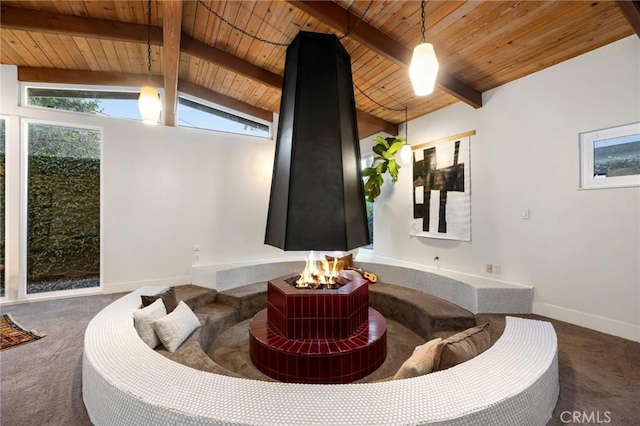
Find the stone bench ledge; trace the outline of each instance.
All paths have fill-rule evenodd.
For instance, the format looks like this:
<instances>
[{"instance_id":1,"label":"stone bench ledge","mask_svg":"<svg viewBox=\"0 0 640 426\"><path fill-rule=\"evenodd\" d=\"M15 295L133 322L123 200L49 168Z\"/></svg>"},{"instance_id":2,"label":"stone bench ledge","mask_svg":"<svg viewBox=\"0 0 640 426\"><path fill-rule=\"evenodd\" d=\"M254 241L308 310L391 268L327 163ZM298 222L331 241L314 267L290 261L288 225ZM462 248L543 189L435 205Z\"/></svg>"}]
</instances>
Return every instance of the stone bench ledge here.
<instances>
[{"instance_id":1,"label":"stone bench ledge","mask_svg":"<svg viewBox=\"0 0 640 426\"><path fill-rule=\"evenodd\" d=\"M474 313L513 313L524 314L531 313L534 293L533 287L443 270L421 265L381 258L376 258L375 262L356 261L355 266L378 275L380 281L414 289L433 295L462 307ZM192 284L216 289L221 292L251 283L261 282L284 275L299 273L304 267L304 261L276 259L266 263L250 262L228 264L193 266L192 271Z\"/></svg>"}]
</instances>

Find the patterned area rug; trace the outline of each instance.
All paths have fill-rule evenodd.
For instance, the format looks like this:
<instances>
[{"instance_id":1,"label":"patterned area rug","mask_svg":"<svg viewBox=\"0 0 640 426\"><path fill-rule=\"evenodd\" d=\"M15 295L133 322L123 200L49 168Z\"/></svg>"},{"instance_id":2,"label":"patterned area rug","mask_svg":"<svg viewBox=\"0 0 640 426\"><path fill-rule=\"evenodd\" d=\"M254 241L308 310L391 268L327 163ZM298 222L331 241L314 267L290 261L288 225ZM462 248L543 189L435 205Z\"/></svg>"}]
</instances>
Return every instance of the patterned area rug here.
<instances>
[{"instance_id":1,"label":"patterned area rug","mask_svg":"<svg viewBox=\"0 0 640 426\"><path fill-rule=\"evenodd\" d=\"M32 342L40 339L46 336L33 330L26 330L16 322L13 319L10 314L2 314L0 317L0 336L1 340L0 345L0 350L2 350L22 344Z\"/></svg>"}]
</instances>

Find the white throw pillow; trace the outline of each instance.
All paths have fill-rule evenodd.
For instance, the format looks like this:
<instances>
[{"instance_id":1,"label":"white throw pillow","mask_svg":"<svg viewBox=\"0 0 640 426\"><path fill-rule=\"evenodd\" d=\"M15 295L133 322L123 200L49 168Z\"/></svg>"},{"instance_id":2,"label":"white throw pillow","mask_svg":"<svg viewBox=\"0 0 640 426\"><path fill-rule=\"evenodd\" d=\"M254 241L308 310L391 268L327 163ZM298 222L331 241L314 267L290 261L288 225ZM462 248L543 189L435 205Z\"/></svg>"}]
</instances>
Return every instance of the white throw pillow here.
<instances>
[{"instance_id":1,"label":"white throw pillow","mask_svg":"<svg viewBox=\"0 0 640 426\"><path fill-rule=\"evenodd\" d=\"M200 326L200 322L198 318L184 302L180 301L177 307L169 314L155 321L154 326L157 334L160 340L169 352L175 352L191 333Z\"/></svg>"},{"instance_id":2,"label":"white throw pillow","mask_svg":"<svg viewBox=\"0 0 640 426\"><path fill-rule=\"evenodd\" d=\"M154 327L154 321L167 315L166 309L162 299L157 299L154 303L144 308L133 311L134 325L135 328L142 340L152 349L159 345L159 340Z\"/></svg>"}]
</instances>

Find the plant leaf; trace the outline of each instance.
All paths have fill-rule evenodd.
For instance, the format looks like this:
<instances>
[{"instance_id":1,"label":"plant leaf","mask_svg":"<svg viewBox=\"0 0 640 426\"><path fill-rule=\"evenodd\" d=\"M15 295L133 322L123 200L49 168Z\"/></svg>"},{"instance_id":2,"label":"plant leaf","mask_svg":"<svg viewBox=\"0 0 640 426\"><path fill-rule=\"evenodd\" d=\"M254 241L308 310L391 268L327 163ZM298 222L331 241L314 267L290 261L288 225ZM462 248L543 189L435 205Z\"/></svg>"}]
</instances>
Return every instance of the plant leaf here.
<instances>
[{"instance_id":1,"label":"plant leaf","mask_svg":"<svg viewBox=\"0 0 640 426\"><path fill-rule=\"evenodd\" d=\"M389 173L392 178L393 182L397 182L398 178L398 172L401 167L395 160L389 162Z\"/></svg>"},{"instance_id":2,"label":"plant leaf","mask_svg":"<svg viewBox=\"0 0 640 426\"><path fill-rule=\"evenodd\" d=\"M386 148L384 145L380 144L376 145L373 147L374 154L375 153L379 155L384 156L384 154L386 151L387 146Z\"/></svg>"},{"instance_id":3,"label":"plant leaf","mask_svg":"<svg viewBox=\"0 0 640 426\"><path fill-rule=\"evenodd\" d=\"M373 141L384 146L385 150L389 148L389 144L387 140L388 139L383 138L379 136L375 136Z\"/></svg>"},{"instance_id":4,"label":"plant leaf","mask_svg":"<svg viewBox=\"0 0 640 426\"><path fill-rule=\"evenodd\" d=\"M397 141L392 144L387 151L388 152L392 155L394 155L400 150L403 145L404 144L400 141Z\"/></svg>"},{"instance_id":5,"label":"plant leaf","mask_svg":"<svg viewBox=\"0 0 640 426\"><path fill-rule=\"evenodd\" d=\"M385 160L389 161L394 160L394 156L387 151L384 151L381 155L383 156Z\"/></svg>"},{"instance_id":6,"label":"plant leaf","mask_svg":"<svg viewBox=\"0 0 640 426\"><path fill-rule=\"evenodd\" d=\"M370 167L368 167L364 169L362 173L364 177L367 177L379 172L377 170L377 166L376 168Z\"/></svg>"}]
</instances>

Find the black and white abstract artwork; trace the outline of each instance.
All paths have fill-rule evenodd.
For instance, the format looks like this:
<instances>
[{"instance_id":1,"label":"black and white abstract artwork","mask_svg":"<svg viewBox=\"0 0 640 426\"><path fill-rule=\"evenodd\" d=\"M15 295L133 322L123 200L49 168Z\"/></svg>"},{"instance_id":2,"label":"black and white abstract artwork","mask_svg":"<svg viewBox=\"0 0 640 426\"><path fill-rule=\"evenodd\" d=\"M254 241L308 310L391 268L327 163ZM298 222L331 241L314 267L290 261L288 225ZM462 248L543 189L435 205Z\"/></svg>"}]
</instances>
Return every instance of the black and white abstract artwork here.
<instances>
[{"instance_id":1,"label":"black and white abstract artwork","mask_svg":"<svg viewBox=\"0 0 640 426\"><path fill-rule=\"evenodd\" d=\"M470 156L470 136L419 149L413 151L413 216L411 224L411 235L424 237L467 241L471 241Z\"/></svg>"}]
</instances>

